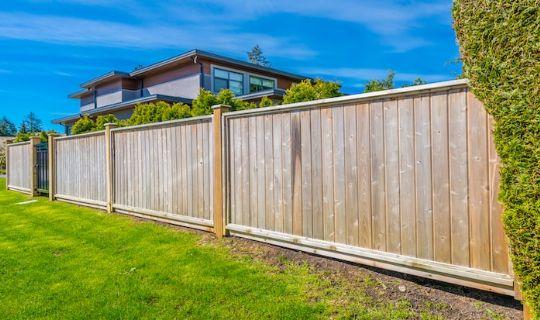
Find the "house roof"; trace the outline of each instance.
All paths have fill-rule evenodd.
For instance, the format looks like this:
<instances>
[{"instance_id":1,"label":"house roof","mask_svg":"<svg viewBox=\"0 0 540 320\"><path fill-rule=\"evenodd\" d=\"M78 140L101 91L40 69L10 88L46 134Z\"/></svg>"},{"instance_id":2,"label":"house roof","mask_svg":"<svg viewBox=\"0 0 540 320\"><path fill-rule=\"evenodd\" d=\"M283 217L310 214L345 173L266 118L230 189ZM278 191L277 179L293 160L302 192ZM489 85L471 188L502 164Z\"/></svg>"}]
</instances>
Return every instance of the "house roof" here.
<instances>
[{"instance_id":1,"label":"house roof","mask_svg":"<svg viewBox=\"0 0 540 320\"><path fill-rule=\"evenodd\" d=\"M112 112L119 111L131 106L141 103L147 103L155 101L177 102L188 103L190 104L193 101L190 99L157 94L153 95L147 96L127 101L117 103L83 112L83 113L71 115L63 118L55 119L52 122L56 124L62 124L62 123L74 121L80 118L84 115L93 115L108 114Z\"/></svg>"},{"instance_id":2,"label":"house roof","mask_svg":"<svg viewBox=\"0 0 540 320\"><path fill-rule=\"evenodd\" d=\"M69 98L78 98L86 93L90 92L89 88L97 84L102 82L120 78L137 78L163 67L166 67L178 62L196 57L200 57L214 61L223 62L240 66L245 68L287 77L300 81L306 79L307 77L301 75L295 74L269 67L262 66L240 60L227 57L198 49L195 49L178 55L130 72L117 71L115 70L99 76L85 82L81 84L81 87L86 89L70 94Z\"/></svg>"}]
</instances>

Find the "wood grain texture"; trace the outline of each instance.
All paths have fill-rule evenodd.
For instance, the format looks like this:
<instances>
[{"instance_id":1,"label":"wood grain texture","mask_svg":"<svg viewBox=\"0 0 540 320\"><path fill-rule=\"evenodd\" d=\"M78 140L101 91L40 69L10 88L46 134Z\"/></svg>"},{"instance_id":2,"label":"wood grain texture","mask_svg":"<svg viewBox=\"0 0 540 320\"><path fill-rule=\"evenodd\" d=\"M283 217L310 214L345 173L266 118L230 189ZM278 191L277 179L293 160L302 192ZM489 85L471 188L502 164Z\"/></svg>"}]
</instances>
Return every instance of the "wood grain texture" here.
<instances>
[{"instance_id":1,"label":"wood grain texture","mask_svg":"<svg viewBox=\"0 0 540 320\"><path fill-rule=\"evenodd\" d=\"M486 114L480 103L472 98L466 87L378 98L362 103L315 106L307 108L277 110L260 114L257 110L227 119L233 126L240 125L248 118L256 118L250 126L247 141L242 130L230 137L233 144L230 157L234 162L231 167L256 173L257 193L231 188L233 208L242 204L236 200L247 195L259 204L250 208L251 219L265 222L264 227L257 223L258 228L287 234L383 251L432 261L506 273L508 269L508 253L500 219L502 210L496 199L498 184L498 163ZM249 153L237 159L235 145L249 143ZM258 169L265 167L264 176ZM253 226L245 221L241 225ZM251 152L252 143L257 149Z\"/></svg>"},{"instance_id":2,"label":"wood grain texture","mask_svg":"<svg viewBox=\"0 0 540 320\"><path fill-rule=\"evenodd\" d=\"M29 142L20 144L8 145L8 154L7 165L8 163L7 171L8 187L14 187L24 189L31 189L31 177L32 173L30 169L31 153L31 147Z\"/></svg>"}]
</instances>

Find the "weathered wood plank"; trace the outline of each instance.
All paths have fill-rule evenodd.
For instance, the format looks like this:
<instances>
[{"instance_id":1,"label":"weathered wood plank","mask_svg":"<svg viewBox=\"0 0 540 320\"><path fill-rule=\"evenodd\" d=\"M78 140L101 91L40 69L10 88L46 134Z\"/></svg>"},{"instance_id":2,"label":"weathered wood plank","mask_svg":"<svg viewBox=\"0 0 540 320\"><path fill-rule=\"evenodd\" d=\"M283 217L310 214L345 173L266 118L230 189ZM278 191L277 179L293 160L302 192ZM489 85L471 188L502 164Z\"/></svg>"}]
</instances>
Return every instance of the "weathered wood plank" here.
<instances>
[{"instance_id":1,"label":"weathered wood plank","mask_svg":"<svg viewBox=\"0 0 540 320\"><path fill-rule=\"evenodd\" d=\"M322 174L323 184L322 205L323 222L324 226L323 235L323 240L331 241L335 240L334 190L334 169L333 142L333 115L331 107L321 108L322 146L321 150L322 156Z\"/></svg>"},{"instance_id":2,"label":"weathered wood plank","mask_svg":"<svg viewBox=\"0 0 540 320\"><path fill-rule=\"evenodd\" d=\"M449 93L448 102L448 127L449 149L450 204L451 214L451 256L453 264L465 266L469 266L469 227L468 204L468 175L467 152L467 115L466 90L457 90Z\"/></svg>"},{"instance_id":3,"label":"weathered wood plank","mask_svg":"<svg viewBox=\"0 0 540 320\"><path fill-rule=\"evenodd\" d=\"M293 220L293 228L292 233L295 235L303 235L302 199L302 169L301 146L301 137L300 116L300 112L292 112L291 115L291 167L292 189L292 198Z\"/></svg>"},{"instance_id":4,"label":"weathered wood plank","mask_svg":"<svg viewBox=\"0 0 540 320\"><path fill-rule=\"evenodd\" d=\"M429 96L423 95L414 98L415 137L416 181L416 197L417 239L417 258L433 259L433 226L432 193L431 166L430 103Z\"/></svg>"},{"instance_id":5,"label":"weathered wood plank","mask_svg":"<svg viewBox=\"0 0 540 320\"><path fill-rule=\"evenodd\" d=\"M372 102L370 106L371 136L371 185L372 207L372 216L373 248L377 250L386 251L386 206L385 201L386 197L385 192L385 172L384 149L384 130L383 103L379 101L377 102Z\"/></svg>"},{"instance_id":6,"label":"weathered wood plank","mask_svg":"<svg viewBox=\"0 0 540 320\"><path fill-rule=\"evenodd\" d=\"M401 254L409 256L416 257L416 212L415 189L415 175L414 124L414 103L413 98L407 97L402 99L398 100L399 124L399 173L400 195L401 236Z\"/></svg>"},{"instance_id":7,"label":"weathered wood plank","mask_svg":"<svg viewBox=\"0 0 540 320\"><path fill-rule=\"evenodd\" d=\"M302 211L302 217L303 235L307 237L313 237L312 195L312 181L311 152L311 136L310 111L304 111L300 113L300 127L301 135L300 139L301 147L301 178L302 182L301 187Z\"/></svg>"},{"instance_id":8,"label":"weathered wood plank","mask_svg":"<svg viewBox=\"0 0 540 320\"><path fill-rule=\"evenodd\" d=\"M311 141L312 191L313 238L324 240L324 228L323 205L323 197L322 152L322 141L321 120L321 112L320 108L310 110L311 124Z\"/></svg>"},{"instance_id":9,"label":"weathered wood plank","mask_svg":"<svg viewBox=\"0 0 540 320\"><path fill-rule=\"evenodd\" d=\"M432 150L432 178L433 206L434 260L442 262L451 263L451 228L449 182L449 165L448 142L448 117L447 92L431 94L431 128Z\"/></svg>"},{"instance_id":10,"label":"weathered wood plank","mask_svg":"<svg viewBox=\"0 0 540 320\"><path fill-rule=\"evenodd\" d=\"M469 91L467 95L468 115L468 146L469 168L469 208L470 230L470 257L471 267L489 271L491 267L489 223L489 194L488 159L487 114L482 105Z\"/></svg>"},{"instance_id":11,"label":"weathered wood plank","mask_svg":"<svg viewBox=\"0 0 540 320\"><path fill-rule=\"evenodd\" d=\"M386 222L387 234L386 239L388 252L401 253L401 222L400 211L399 158L399 125L397 100L391 99L383 102L384 118L384 147L386 202Z\"/></svg>"},{"instance_id":12,"label":"weathered wood plank","mask_svg":"<svg viewBox=\"0 0 540 320\"><path fill-rule=\"evenodd\" d=\"M347 244L358 246L359 242L358 194L358 179L357 156L357 128L356 105L352 104L344 107L344 127L345 151L344 149L345 157L345 206L346 222L347 226L346 230Z\"/></svg>"}]
</instances>

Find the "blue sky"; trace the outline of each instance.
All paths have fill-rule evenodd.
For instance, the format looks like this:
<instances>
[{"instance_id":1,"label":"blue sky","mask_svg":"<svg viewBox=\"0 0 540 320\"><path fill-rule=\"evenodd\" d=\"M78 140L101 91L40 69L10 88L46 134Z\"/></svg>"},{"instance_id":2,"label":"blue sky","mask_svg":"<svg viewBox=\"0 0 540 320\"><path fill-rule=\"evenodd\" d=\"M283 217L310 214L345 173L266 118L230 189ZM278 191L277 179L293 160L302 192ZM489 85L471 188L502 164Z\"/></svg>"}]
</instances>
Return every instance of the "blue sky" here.
<instances>
[{"instance_id":1,"label":"blue sky","mask_svg":"<svg viewBox=\"0 0 540 320\"><path fill-rule=\"evenodd\" d=\"M0 8L0 116L6 116L18 125L26 114L33 111L41 118L47 128L62 129L51 124L49 120L78 112L78 102L67 98L67 94L78 90L80 83L111 70L131 71L137 65L146 65L195 48L201 49L244 60L247 51L256 44L260 45L274 67L308 76L340 81L346 94L362 92L364 83L371 79L384 78L388 69L395 70L398 84L421 77L430 82L454 79L460 73L460 65L455 62L458 56L458 50L451 24L451 1L425 1L317 0L303 1L277 0L273 1L207 0L198 1L182 0L175 1L57 0L2 1Z\"/></svg>"}]
</instances>

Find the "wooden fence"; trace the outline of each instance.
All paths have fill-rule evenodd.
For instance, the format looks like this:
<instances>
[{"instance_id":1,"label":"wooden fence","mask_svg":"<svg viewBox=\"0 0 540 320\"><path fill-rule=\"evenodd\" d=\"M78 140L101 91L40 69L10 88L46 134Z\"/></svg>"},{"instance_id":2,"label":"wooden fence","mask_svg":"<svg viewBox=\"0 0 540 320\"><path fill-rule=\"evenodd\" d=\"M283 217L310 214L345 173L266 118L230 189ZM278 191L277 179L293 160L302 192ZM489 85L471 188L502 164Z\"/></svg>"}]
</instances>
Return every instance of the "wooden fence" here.
<instances>
[{"instance_id":1,"label":"wooden fence","mask_svg":"<svg viewBox=\"0 0 540 320\"><path fill-rule=\"evenodd\" d=\"M219 236L226 233L313 253L510 295L514 295L514 281L501 221L502 208L497 201L499 162L493 146L490 118L479 101L469 92L466 79L426 85L274 107L223 113L227 109L220 105L212 116L125 128L107 127L105 132L62 138L52 138L51 189L54 198L215 232Z\"/></svg>"},{"instance_id":2,"label":"wooden fence","mask_svg":"<svg viewBox=\"0 0 540 320\"><path fill-rule=\"evenodd\" d=\"M106 208L106 172L105 168L106 164L105 145L105 133L102 131L80 135L55 138L51 150L54 160L52 166L55 173L52 179L54 179L50 185L54 185L52 192L55 198L71 202L82 203L100 208Z\"/></svg>"},{"instance_id":3,"label":"wooden fence","mask_svg":"<svg viewBox=\"0 0 540 320\"><path fill-rule=\"evenodd\" d=\"M32 168L31 159L32 155L31 142L19 142L21 143L8 144L6 150L6 155L7 163L6 167L7 171L7 185L8 189L19 191L27 193L31 193L32 175Z\"/></svg>"},{"instance_id":4,"label":"wooden fence","mask_svg":"<svg viewBox=\"0 0 540 320\"><path fill-rule=\"evenodd\" d=\"M491 290L512 294L512 277L501 219L501 207L497 201L498 183L498 160L493 145L490 119L482 105L468 90L467 86L460 82L454 85L419 92L404 90L382 95L365 95L355 99L348 97L322 102L224 114L228 147L225 151L228 180L227 191L229 223L227 227L233 234L361 263L461 284L484 287L488 284Z\"/></svg>"},{"instance_id":5,"label":"wooden fence","mask_svg":"<svg viewBox=\"0 0 540 320\"><path fill-rule=\"evenodd\" d=\"M114 149L113 163L114 181L114 191L113 206L116 211L149 216L170 222L206 230L210 230L213 225L212 189L213 181L213 161L212 116L200 117L200 118L132 127L113 129L112 133Z\"/></svg>"}]
</instances>

